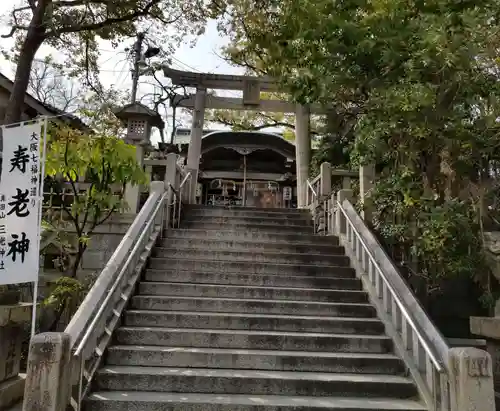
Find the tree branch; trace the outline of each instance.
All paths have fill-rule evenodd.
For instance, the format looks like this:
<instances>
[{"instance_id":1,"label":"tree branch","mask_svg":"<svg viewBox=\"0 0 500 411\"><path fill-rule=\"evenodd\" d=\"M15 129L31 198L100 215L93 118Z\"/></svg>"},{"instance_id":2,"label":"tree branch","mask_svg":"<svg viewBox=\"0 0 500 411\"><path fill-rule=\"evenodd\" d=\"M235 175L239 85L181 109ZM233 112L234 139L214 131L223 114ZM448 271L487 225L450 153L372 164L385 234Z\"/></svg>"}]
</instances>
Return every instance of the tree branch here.
<instances>
[{"instance_id":1,"label":"tree branch","mask_svg":"<svg viewBox=\"0 0 500 411\"><path fill-rule=\"evenodd\" d=\"M120 17L108 18L100 22L92 23L86 25L74 26L69 26L47 32L46 36L51 37L65 33L71 33L89 31L95 31L119 23L121 23L137 19L137 18L147 16L152 8L152 7L160 3L162 0L151 0L151 2L146 5L143 10L134 11L133 13L126 14Z\"/></svg>"}]
</instances>

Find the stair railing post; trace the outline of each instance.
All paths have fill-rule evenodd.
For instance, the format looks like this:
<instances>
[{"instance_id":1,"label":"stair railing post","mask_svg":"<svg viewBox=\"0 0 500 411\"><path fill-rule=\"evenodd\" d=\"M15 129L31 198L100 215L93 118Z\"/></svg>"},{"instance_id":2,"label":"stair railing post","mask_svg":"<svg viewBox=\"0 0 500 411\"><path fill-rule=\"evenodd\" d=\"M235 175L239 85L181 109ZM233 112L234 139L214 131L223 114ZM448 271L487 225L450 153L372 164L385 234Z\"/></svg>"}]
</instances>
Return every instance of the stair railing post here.
<instances>
[{"instance_id":1,"label":"stair railing post","mask_svg":"<svg viewBox=\"0 0 500 411\"><path fill-rule=\"evenodd\" d=\"M150 191L151 193L157 191L163 194L166 188L164 182L158 181L152 181L150 184ZM159 238L162 238L164 230L166 214L168 207L165 206L159 213L160 215L160 219L159 223L161 224ZM155 220L155 224L157 223Z\"/></svg>"},{"instance_id":2,"label":"stair railing post","mask_svg":"<svg viewBox=\"0 0 500 411\"><path fill-rule=\"evenodd\" d=\"M336 235L346 234L346 220L341 210L337 207L336 210L335 223ZM337 199L338 203L342 204L346 200L352 202L353 196L353 191L349 189L340 189L337 194Z\"/></svg>"},{"instance_id":3,"label":"stair railing post","mask_svg":"<svg viewBox=\"0 0 500 411\"><path fill-rule=\"evenodd\" d=\"M326 196L330 195L332 186L331 185L331 165L327 162L323 162L320 167L320 186L318 195L322 201Z\"/></svg>"},{"instance_id":4,"label":"stair railing post","mask_svg":"<svg viewBox=\"0 0 500 411\"><path fill-rule=\"evenodd\" d=\"M336 218L335 213L336 207L337 209L336 202L336 196L334 192L332 190L328 204L329 204L328 215L329 220L328 223L329 230L328 234L331 235L335 235L336 230L335 219Z\"/></svg>"},{"instance_id":5,"label":"stair railing post","mask_svg":"<svg viewBox=\"0 0 500 411\"><path fill-rule=\"evenodd\" d=\"M65 410L69 403L72 377L71 373L72 369L71 358L70 338L69 334L61 333L42 333L34 336L31 340L27 365L27 373L22 411L58 411Z\"/></svg>"},{"instance_id":6,"label":"stair railing post","mask_svg":"<svg viewBox=\"0 0 500 411\"><path fill-rule=\"evenodd\" d=\"M451 411L495 411L495 395L493 381L493 370L492 359L489 353L483 350L471 347L450 348L449 360L451 373L450 378Z\"/></svg>"},{"instance_id":7,"label":"stair railing post","mask_svg":"<svg viewBox=\"0 0 500 411\"><path fill-rule=\"evenodd\" d=\"M170 185L175 188L176 186L177 164L177 155L174 153L169 153L166 157L166 168L164 182L164 186L168 193L167 198L165 204L166 210L164 215L165 217L164 222L167 226L167 230L169 228L170 220L175 219L175 206L173 212L174 215L172 215L171 208L172 203L174 194L170 186Z\"/></svg>"}]
</instances>

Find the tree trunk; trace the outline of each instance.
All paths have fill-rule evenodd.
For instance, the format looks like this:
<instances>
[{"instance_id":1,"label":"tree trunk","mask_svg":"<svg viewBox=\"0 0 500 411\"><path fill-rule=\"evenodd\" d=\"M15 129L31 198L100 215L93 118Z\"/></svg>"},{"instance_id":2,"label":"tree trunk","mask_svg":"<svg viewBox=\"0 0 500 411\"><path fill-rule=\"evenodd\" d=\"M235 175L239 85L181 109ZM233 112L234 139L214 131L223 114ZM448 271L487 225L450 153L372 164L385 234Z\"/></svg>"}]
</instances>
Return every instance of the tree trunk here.
<instances>
[{"instance_id":1,"label":"tree trunk","mask_svg":"<svg viewBox=\"0 0 500 411\"><path fill-rule=\"evenodd\" d=\"M78 251L73 262L73 264L71 274L71 278L76 278L84 254L88 246L84 244L79 241L78 246Z\"/></svg>"},{"instance_id":2,"label":"tree trunk","mask_svg":"<svg viewBox=\"0 0 500 411\"><path fill-rule=\"evenodd\" d=\"M37 52L45 39L45 31L46 31L44 19L47 9L53 0L40 0L35 9L24 40L22 44L17 64L13 88L9 101L4 119L4 124L9 124L21 121L25 97L28 86L33 61Z\"/></svg>"}]
</instances>

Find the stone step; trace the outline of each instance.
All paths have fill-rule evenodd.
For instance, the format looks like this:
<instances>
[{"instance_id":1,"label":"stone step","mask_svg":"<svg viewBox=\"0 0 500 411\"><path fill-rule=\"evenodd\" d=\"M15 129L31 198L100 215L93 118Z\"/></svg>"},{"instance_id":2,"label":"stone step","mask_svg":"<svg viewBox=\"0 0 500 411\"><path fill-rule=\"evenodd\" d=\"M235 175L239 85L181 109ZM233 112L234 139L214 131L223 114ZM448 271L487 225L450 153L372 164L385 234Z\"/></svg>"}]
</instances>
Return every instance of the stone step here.
<instances>
[{"instance_id":1,"label":"stone step","mask_svg":"<svg viewBox=\"0 0 500 411\"><path fill-rule=\"evenodd\" d=\"M266 224L254 222L252 223L244 223L236 224L233 222L211 222L204 219L198 220L183 220L181 223L181 228L189 229L218 230L224 230L237 231L242 230L260 233L284 233L307 234L313 234L313 226L296 226L280 224L279 222L275 224Z\"/></svg>"},{"instance_id":2,"label":"stone step","mask_svg":"<svg viewBox=\"0 0 500 411\"><path fill-rule=\"evenodd\" d=\"M144 281L139 284L138 294L156 296L169 295L195 297L216 297L254 299L289 300L316 301L354 303L364 303L368 302L368 296L366 292L361 290L340 290L274 287L264 286L251 286L229 285L181 283L159 282L146 282Z\"/></svg>"},{"instance_id":3,"label":"stone step","mask_svg":"<svg viewBox=\"0 0 500 411\"><path fill-rule=\"evenodd\" d=\"M205 272L158 270L148 269L145 274L144 278L146 281L192 283L240 285L245 285L250 284L258 286L295 287L338 289L357 290L361 289L361 281L355 278L351 272L342 272L334 277L297 276L277 275L265 275L249 274Z\"/></svg>"},{"instance_id":4,"label":"stone step","mask_svg":"<svg viewBox=\"0 0 500 411\"><path fill-rule=\"evenodd\" d=\"M378 398L341 397L323 397L289 396L224 395L216 394L196 394L149 392L144 393L135 391L103 391L94 393L85 399L84 411L236 411L371 411L427 411L428 409L420 402L408 399Z\"/></svg>"},{"instance_id":5,"label":"stone step","mask_svg":"<svg viewBox=\"0 0 500 411\"><path fill-rule=\"evenodd\" d=\"M333 241L334 237L330 237L332 240L332 244L311 244L289 243L284 241L280 242L263 241L257 240L252 241L232 240L223 240L215 238L186 238L170 235L159 243L162 248L176 247L194 249L209 249L215 251L225 250L236 251L246 251L251 250L255 252L291 253L298 254L304 253L325 254L340 254L344 252L344 248L338 245L338 240Z\"/></svg>"},{"instance_id":6,"label":"stone step","mask_svg":"<svg viewBox=\"0 0 500 411\"><path fill-rule=\"evenodd\" d=\"M205 260L209 259L219 261L233 261L256 262L284 263L311 264L325 266L348 266L350 262L348 257L340 252L344 249L339 247L337 255L312 254L278 253L248 250L244 251L222 250L198 249L170 247L172 248L153 247L153 259L167 259Z\"/></svg>"},{"instance_id":7,"label":"stone step","mask_svg":"<svg viewBox=\"0 0 500 411\"><path fill-rule=\"evenodd\" d=\"M225 228L220 225L212 229L188 228L172 229L167 232L167 239L171 237L176 238L202 239L211 240L247 241L264 242L284 242L288 244L310 244L311 246L320 245L339 245L338 237L332 236L321 236L310 233L298 233L295 231L286 232L274 231L270 232L239 230L234 230Z\"/></svg>"},{"instance_id":8,"label":"stone step","mask_svg":"<svg viewBox=\"0 0 500 411\"><path fill-rule=\"evenodd\" d=\"M391 352L393 348L392 340L384 335L361 335L291 332L209 329L170 328L156 327L134 327L124 326L117 329L114 335L117 344L193 347L204 348L223 348L300 351L341 352L382 354Z\"/></svg>"},{"instance_id":9,"label":"stone step","mask_svg":"<svg viewBox=\"0 0 500 411\"><path fill-rule=\"evenodd\" d=\"M272 314L228 313L206 312L170 311L135 310L126 310L124 317L124 326L140 326L182 328L205 328L235 330L253 330L270 331L311 332L358 334L382 334L384 330L383 322L376 318L334 317L316 316L297 316Z\"/></svg>"},{"instance_id":10,"label":"stone step","mask_svg":"<svg viewBox=\"0 0 500 411\"><path fill-rule=\"evenodd\" d=\"M184 271L228 273L235 273L250 274L303 276L305 275L331 277L331 276L344 275L354 276L354 269L346 266L321 266L303 263L299 264L278 264L261 262L243 261L218 261L210 259L192 259L190 260L169 258L171 259L152 258L149 262L149 267L157 270Z\"/></svg>"},{"instance_id":11,"label":"stone step","mask_svg":"<svg viewBox=\"0 0 500 411\"><path fill-rule=\"evenodd\" d=\"M183 212L186 217L219 217L238 218L242 217L265 218L274 218L284 220L298 219L309 220L312 218L311 213L307 211L299 212L289 212L285 209L282 211L267 211L267 209L256 209L251 210L243 208L233 208L229 209L215 208L204 208L192 209L188 207L183 209Z\"/></svg>"},{"instance_id":12,"label":"stone step","mask_svg":"<svg viewBox=\"0 0 500 411\"><path fill-rule=\"evenodd\" d=\"M288 208L269 208L253 207L231 206L211 206L196 204L190 204L183 207L186 212L202 210L218 212L216 211L242 211L250 213L262 213L260 212L283 214L291 214L310 215L310 211L306 209Z\"/></svg>"},{"instance_id":13,"label":"stone step","mask_svg":"<svg viewBox=\"0 0 500 411\"><path fill-rule=\"evenodd\" d=\"M119 345L108 348L106 359L106 365L171 367L231 369L243 369L289 371L352 373L404 375L405 369L403 362L393 354L338 353L286 351L204 348L180 347L166 347L135 345Z\"/></svg>"},{"instance_id":14,"label":"stone step","mask_svg":"<svg viewBox=\"0 0 500 411\"><path fill-rule=\"evenodd\" d=\"M186 368L149 367L145 366L106 366L98 370L94 378L94 383L97 390L139 391L220 394L291 395L320 396L332 395L341 396L378 397L390 396L394 398L407 399L418 395L417 389L411 380L405 377L389 375L371 375L336 373L238 370Z\"/></svg>"},{"instance_id":15,"label":"stone step","mask_svg":"<svg viewBox=\"0 0 500 411\"><path fill-rule=\"evenodd\" d=\"M375 317L376 313L374 307L370 304L332 303L283 300L234 299L207 297L152 296L144 295L136 295L131 300L131 308L135 310L146 310L214 312L277 314L306 315L324 316L347 317Z\"/></svg>"},{"instance_id":16,"label":"stone step","mask_svg":"<svg viewBox=\"0 0 500 411\"><path fill-rule=\"evenodd\" d=\"M188 214L181 219L182 225L200 222L207 223L217 224L220 226L230 226L234 227L247 226L254 226L258 227L263 226L274 226L278 228L285 227L295 227L312 229L313 224L312 222L312 218L307 219L303 218L291 218L293 219L282 218L283 216L276 217L254 216L192 216Z\"/></svg>"}]
</instances>

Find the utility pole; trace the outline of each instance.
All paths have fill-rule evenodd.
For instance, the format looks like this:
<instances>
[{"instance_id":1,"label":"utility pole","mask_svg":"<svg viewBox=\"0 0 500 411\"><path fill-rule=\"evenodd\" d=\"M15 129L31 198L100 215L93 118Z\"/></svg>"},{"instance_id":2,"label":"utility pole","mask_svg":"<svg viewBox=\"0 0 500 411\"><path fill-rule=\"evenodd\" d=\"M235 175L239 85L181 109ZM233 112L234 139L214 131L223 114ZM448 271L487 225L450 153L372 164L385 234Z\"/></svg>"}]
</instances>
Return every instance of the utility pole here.
<instances>
[{"instance_id":1,"label":"utility pole","mask_svg":"<svg viewBox=\"0 0 500 411\"><path fill-rule=\"evenodd\" d=\"M144 40L145 34L143 33L138 33L136 42L134 46L134 67L132 73L132 81L133 81L132 85L131 102L134 103L136 102L137 94L138 82L140 74L139 71L139 65L142 55L142 45Z\"/></svg>"}]
</instances>

